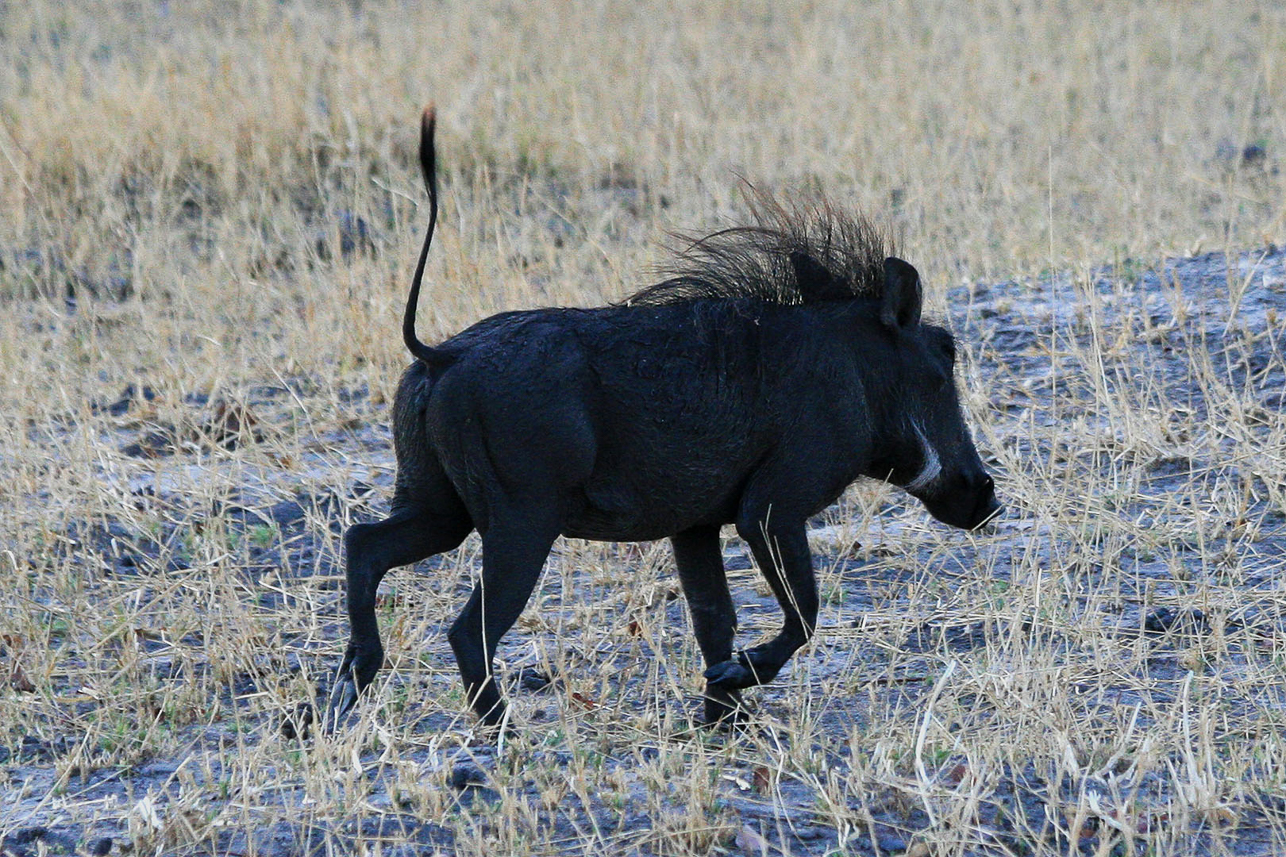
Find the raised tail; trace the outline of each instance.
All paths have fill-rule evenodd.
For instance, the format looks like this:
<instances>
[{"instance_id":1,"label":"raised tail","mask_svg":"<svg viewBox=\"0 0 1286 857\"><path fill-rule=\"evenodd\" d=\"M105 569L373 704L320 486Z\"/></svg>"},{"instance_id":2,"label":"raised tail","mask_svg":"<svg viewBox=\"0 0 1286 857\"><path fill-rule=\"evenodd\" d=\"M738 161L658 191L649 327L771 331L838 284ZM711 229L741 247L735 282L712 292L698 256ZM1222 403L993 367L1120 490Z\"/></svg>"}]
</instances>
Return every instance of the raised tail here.
<instances>
[{"instance_id":1,"label":"raised tail","mask_svg":"<svg viewBox=\"0 0 1286 857\"><path fill-rule=\"evenodd\" d=\"M438 211L434 140L435 122L435 111L433 106L428 106L422 116L419 155L423 174L430 201L430 220L409 293L403 319L403 339L406 346L415 358L432 367L443 367L451 362L450 356L442 350L430 347L417 338L415 330L415 318L424 270L436 223Z\"/></svg>"}]
</instances>

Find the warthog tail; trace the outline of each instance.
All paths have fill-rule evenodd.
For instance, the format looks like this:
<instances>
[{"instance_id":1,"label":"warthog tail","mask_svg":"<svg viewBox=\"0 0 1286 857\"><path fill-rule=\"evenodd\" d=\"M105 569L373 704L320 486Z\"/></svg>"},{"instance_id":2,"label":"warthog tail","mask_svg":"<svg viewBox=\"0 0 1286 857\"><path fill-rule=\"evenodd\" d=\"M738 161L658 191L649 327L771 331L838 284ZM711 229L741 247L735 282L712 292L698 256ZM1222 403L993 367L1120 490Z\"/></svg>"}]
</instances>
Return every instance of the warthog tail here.
<instances>
[{"instance_id":1,"label":"warthog tail","mask_svg":"<svg viewBox=\"0 0 1286 857\"><path fill-rule=\"evenodd\" d=\"M415 319L425 266L435 228L438 212L434 138L435 124L435 111L433 105L424 110L422 118L419 157L430 203L430 220L409 293L403 321L403 339L406 346L415 358L432 367L442 367L452 362L448 352L430 347L418 339L415 329Z\"/></svg>"}]
</instances>

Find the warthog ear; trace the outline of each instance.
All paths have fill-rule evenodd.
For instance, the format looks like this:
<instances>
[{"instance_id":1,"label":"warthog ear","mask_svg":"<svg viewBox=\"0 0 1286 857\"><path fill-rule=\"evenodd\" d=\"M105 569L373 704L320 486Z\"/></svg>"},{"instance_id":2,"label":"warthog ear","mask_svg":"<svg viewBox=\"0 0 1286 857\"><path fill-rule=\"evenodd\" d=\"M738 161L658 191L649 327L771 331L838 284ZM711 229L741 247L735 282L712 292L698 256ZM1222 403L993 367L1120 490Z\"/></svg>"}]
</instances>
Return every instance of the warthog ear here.
<instances>
[{"instance_id":1,"label":"warthog ear","mask_svg":"<svg viewBox=\"0 0 1286 857\"><path fill-rule=\"evenodd\" d=\"M789 253L789 260L792 266L800 295L804 302L844 299L852 297L851 291L840 281L836 279L828 269L811 255L802 251L796 250Z\"/></svg>"},{"instance_id":2,"label":"warthog ear","mask_svg":"<svg viewBox=\"0 0 1286 857\"><path fill-rule=\"evenodd\" d=\"M919 275L914 267L901 259L890 257L884 261L884 278L882 302L880 313L881 322L891 330L915 326L920 323L922 304L922 289Z\"/></svg>"}]
</instances>

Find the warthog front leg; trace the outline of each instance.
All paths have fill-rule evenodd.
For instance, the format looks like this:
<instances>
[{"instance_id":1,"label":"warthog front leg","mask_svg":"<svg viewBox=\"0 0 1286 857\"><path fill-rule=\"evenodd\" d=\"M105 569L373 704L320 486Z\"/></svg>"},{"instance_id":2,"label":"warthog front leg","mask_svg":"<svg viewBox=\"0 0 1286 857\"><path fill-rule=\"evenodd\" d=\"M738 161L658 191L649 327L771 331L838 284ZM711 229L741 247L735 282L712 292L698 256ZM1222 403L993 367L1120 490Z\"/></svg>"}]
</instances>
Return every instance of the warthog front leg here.
<instances>
[{"instance_id":1,"label":"warthog front leg","mask_svg":"<svg viewBox=\"0 0 1286 857\"><path fill-rule=\"evenodd\" d=\"M765 517L756 516L738 522L738 532L750 546L756 561L769 584L784 613L783 627L779 634L767 642L739 652L735 659L728 659L709 668L705 674L710 686L730 691L765 683L775 677L793 653L808 641L816 626L818 599L804 523L788 525L769 524Z\"/></svg>"},{"instance_id":2,"label":"warthog front leg","mask_svg":"<svg viewBox=\"0 0 1286 857\"><path fill-rule=\"evenodd\" d=\"M731 658L736 626L735 610L728 588L720 547L718 526L693 528L671 537L679 576L688 603L695 635L707 668L711 668ZM741 698L736 690L708 683L704 708L706 723L717 723L733 716Z\"/></svg>"}]
</instances>

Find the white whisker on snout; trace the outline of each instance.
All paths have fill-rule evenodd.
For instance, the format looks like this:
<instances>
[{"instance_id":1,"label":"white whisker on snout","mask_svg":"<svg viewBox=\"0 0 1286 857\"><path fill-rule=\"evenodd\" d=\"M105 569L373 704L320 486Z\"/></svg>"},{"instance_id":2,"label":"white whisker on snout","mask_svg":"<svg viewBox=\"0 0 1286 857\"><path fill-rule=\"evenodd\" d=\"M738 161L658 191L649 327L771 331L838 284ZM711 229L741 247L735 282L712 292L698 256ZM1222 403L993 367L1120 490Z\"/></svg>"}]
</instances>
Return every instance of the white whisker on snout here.
<instances>
[{"instance_id":1,"label":"white whisker on snout","mask_svg":"<svg viewBox=\"0 0 1286 857\"><path fill-rule=\"evenodd\" d=\"M923 455L924 461L921 471L912 481L905 485L905 490L913 493L924 490L940 475L942 469L940 460L938 455L917 423L912 422L912 426L919 440Z\"/></svg>"}]
</instances>

